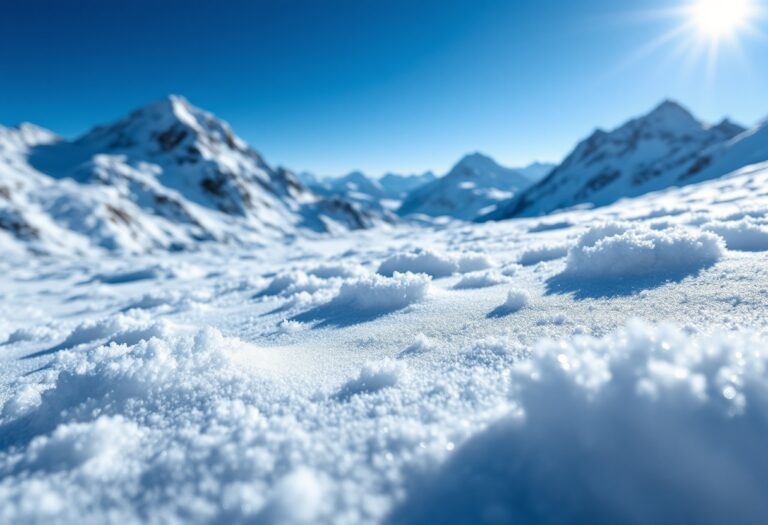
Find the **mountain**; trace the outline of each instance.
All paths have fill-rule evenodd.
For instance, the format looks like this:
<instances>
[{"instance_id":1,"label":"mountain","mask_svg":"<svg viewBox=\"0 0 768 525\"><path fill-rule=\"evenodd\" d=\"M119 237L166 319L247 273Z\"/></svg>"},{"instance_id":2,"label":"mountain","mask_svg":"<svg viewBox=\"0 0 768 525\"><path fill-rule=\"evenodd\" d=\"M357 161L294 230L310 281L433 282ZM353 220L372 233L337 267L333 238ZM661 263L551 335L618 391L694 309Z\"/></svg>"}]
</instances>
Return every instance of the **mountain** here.
<instances>
[{"instance_id":1,"label":"mountain","mask_svg":"<svg viewBox=\"0 0 768 525\"><path fill-rule=\"evenodd\" d=\"M483 214L491 212L499 203L509 200L515 193L531 185L531 180L516 170L500 166L491 158L480 153L474 153L464 157L446 175L416 189L409 194L398 211L399 215L425 214L431 216L448 216L465 220L472 220Z\"/></svg>"},{"instance_id":2,"label":"mountain","mask_svg":"<svg viewBox=\"0 0 768 525\"><path fill-rule=\"evenodd\" d=\"M404 175L391 173L385 174L378 182L387 194L387 197L391 199L402 200L406 198L407 194L413 191L419 187L434 181L437 177L433 172L429 171L422 174Z\"/></svg>"},{"instance_id":3,"label":"mountain","mask_svg":"<svg viewBox=\"0 0 768 525\"><path fill-rule=\"evenodd\" d=\"M359 171L354 171L342 177L333 177L329 176L322 179L315 178L315 182L309 186L314 192L327 198L336 198L352 203L360 209L379 217L389 222L397 221L396 215L391 211L392 205L387 202L388 196L387 192L376 179L371 178ZM305 180L310 180L305 174ZM394 207L400 204L396 202Z\"/></svg>"},{"instance_id":4,"label":"mountain","mask_svg":"<svg viewBox=\"0 0 768 525\"><path fill-rule=\"evenodd\" d=\"M437 177L431 172L418 175L402 175L390 173L379 179L372 178L359 171L354 171L341 177L328 176L321 179L313 174L304 172L299 176L312 190L321 195L328 197L338 197L358 205L364 209L393 221L396 217L391 210L395 210L401 205L403 200L411 191L432 181Z\"/></svg>"},{"instance_id":5,"label":"mountain","mask_svg":"<svg viewBox=\"0 0 768 525\"><path fill-rule=\"evenodd\" d=\"M365 174L359 171L354 171L344 176L336 178L329 178L325 180L325 184L331 193L342 195L355 194L360 194L379 199L385 197L386 193L384 189L378 181L365 175Z\"/></svg>"},{"instance_id":6,"label":"mountain","mask_svg":"<svg viewBox=\"0 0 768 525\"><path fill-rule=\"evenodd\" d=\"M768 161L768 121L764 121L754 128L739 135L704 152L698 157L695 165L686 173L685 182L694 183L713 179L740 169L749 165L761 163Z\"/></svg>"},{"instance_id":7,"label":"mountain","mask_svg":"<svg viewBox=\"0 0 768 525\"><path fill-rule=\"evenodd\" d=\"M517 195L508 203L484 218L499 219L510 217L539 215L581 204L600 206L611 203L621 198L637 196L652 191L704 179L700 176L705 170L710 178L728 173L731 169L710 169L714 163L713 156L722 157L722 153L713 153L722 149L728 142L744 132L745 128L726 120L712 127L698 120L687 110L675 102L665 101L648 114L630 121L611 132L598 130L579 144L571 154L543 180ZM746 165L747 159L736 159L743 155L734 153L730 168Z\"/></svg>"},{"instance_id":8,"label":"mountain","mask_svg":"<svg viewBox=\"0 0 768 525\"><path fill-rule=\"evenodd\" d=\"M515 168L513 169L533 182L538 182L546 177L558 165L551 163L533 162L527 166L520 168Z\"/></svg>"},{"instance_id":9,"label":"mountain","mask_svg":"<svg viewBox=\"0 0 768 525\"><path fill-rule=\"evenodd\" d=\"M155 249L185 249L204 239L253 244L306 232L324 232L371 227L379 218L340 198L319 196L300 183L290 171L269 166L261 156L233 133L229 125L177 96L170 96L142 108L112 124L97 127L74 141L62 140L50 132L28 124L0 130L0 227L11 237L28 243L32 250L57 251L72 247L81 251L93 247L116 251L139 252Z\"/></svg>"}]
</instances>

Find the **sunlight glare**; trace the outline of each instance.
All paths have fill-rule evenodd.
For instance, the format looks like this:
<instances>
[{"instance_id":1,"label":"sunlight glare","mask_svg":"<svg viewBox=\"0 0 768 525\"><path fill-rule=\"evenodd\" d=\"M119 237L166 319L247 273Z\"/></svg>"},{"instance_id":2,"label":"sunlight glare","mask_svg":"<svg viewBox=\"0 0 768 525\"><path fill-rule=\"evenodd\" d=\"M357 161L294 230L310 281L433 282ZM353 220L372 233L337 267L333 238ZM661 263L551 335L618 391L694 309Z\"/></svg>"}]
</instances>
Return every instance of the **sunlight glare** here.
<instances>
[{"instance_id":1,"label":"sunlight glare","mask_svg":"<svg viewBox=\"0 0 768 525\"><path fill-rule=\"evenodd\" d=\"M750 0L698 0L692 7L692 16L693 22L702 36L714 40L733 36L737 31L748 23L753 10Z\"/></svg>"}]
</instances>

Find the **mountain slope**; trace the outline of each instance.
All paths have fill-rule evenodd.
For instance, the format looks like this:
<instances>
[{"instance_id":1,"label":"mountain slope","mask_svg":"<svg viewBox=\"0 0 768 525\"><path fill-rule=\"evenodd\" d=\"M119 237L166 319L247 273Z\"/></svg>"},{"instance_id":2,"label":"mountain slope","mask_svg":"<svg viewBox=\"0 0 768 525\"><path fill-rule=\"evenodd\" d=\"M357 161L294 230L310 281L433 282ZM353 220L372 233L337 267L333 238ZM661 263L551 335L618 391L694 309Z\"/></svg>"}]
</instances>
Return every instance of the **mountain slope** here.
<instances>
[{"instance_id":1,"label":"mountain slope","mask_svg":"<svg viewBox=\"0 0 768 525\"><path fill-rule=\"evenodd\" d=\"M379 181L379 183L386 193L388 198L392 199L401 200L405 199L409 193L420 187L433 181L437 178L433 172L429 171L422 174L404 175L389 173L384 175Z\"/></svg>"},{"instance_id":2,"label":"mountain slope","mask_svg":"<svg viewBox=\"0 0 768 525\"><path fill-rule=\"evenodd\" d=\"M730 140L746 130L726 120L715 126L709 126L699 121L684 108L672 101L666 101L645 116L632 120L612 132L597 130L587 139L580 143L570 155L542 181L523 192L502 208L487 217L497 219L515 216L532 216L587 203L597 206L606 205L624 197L630 197L675 185L684 184L706 166L706 152Z\"/></svg>"},{"instance_id":3,"label":"mountain slope","mask_svg":"<svg viewBox=\"0 0 768 525\"><path fill-rule=\"evenodd\" d=\"M499 203L507 200L518 191L530 185L531 181L518 171L500 166L490 157L475 152L461 159L448 174L416 189L409 194L398 211L399 215L423 214L433 216L448 216L465 220L474 220L479 214L487 213Z\"/></svg>"},{"instance_id":4,"label":"mountain slope","mask_svg":"<svg viewBox=\"0 0 768 525\"><path fill-rule=\"evenodd\" d=\"M397 218L386 205L387 193L377 180L371 178L358 170L341 177L326 177L320 181L315 176L313 184L309 186L311 190L320 195L330 199L339 199L353 204L360 209L373 214L386 222L395 222ZM304 175L305 180L312 180L308 176Z\"/></svg>"},{"instance_id":5,"label":"mountain slope","mask_svg":"<svg viewBox=\"0 0 768 525\"><path fill-rule=\"evenodd\" d=\"M270 167L260 155L232 132L229 126L211 114L194 107L181 97L171 96L135 111L114 124L98 127L74 141L59 140L49 132L28 126L2 129L3 154L0 160L0 184L14 186L14 207L4 205L27 223L43 219L81 238L78 247L91 245L111 250L138 252L150 249L173 249L190 247L200 240L215 240L250 244L293 235L302 230L322 232L369 227L376 222L376 217L343 199L319 197L304 186L288 170ZM58 238L49 225L36 227L41 250L46 251L44 237ZM14 234L17 239L29 240Z\"/></svg>"},{"instance_id":6,"label":"mountain slope","mask_svg":"<svg viewBox=\"0 0 768 525\"><path fill-rule=\"evenodd\" d=\"M551 163L533 162L527 166L520 168L515 168L515 170L534 182L538 182L548 176L550 172L558 166Z\"/></svg>"}]
</instances>

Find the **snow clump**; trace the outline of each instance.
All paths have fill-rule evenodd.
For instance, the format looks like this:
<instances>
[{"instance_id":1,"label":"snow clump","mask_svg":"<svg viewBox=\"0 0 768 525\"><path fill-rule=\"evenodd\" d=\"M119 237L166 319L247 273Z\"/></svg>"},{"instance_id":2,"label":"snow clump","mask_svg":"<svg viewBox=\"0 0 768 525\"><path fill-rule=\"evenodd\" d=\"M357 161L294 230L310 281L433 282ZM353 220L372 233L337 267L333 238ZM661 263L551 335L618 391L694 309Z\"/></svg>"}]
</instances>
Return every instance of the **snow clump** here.
<instances>
[{"instance_id":1,"label":"snow clump","mask_svg":"<svg viewBox=\"0 0 768 525\"><path fill-rule=\"evenodd\" d=\"M475 272L464 275L454 287L454 289L475 289L491 287L508 282L508 278L497 271L490 270L492 271L479 272Z\"/></svg>"},{"instance_id":2,"label":"snow clump","mask_svg":"<svg viewBox=\"0 0 768 525\"><path fill-rule=\"evenodd\" d=\"M431 277L425 274L403 273L395 272L392 277L384 277L380 275L372 275L344 282L337 295L326 306L331 309L345 308L350 311L373 313L382 313L398 310L422 301L426 299L430 289Z\"/></svg>"},{"instance_id":3,"label":"snow clump","mask_svg":"<svg viewBox=\"0 0 768 525\"><path fill-rule=\"evenodd\" d=\"M391 276L396 272L407 272L427 274L435 278L447 277L456 273L467 273L491 268L493 264L488 257L482 254L475 254L467 253L455 256L433 251L419 249L408 253L393 255L381 263L377 271L380 275Z\"/></svg>"},{"instance_id":4,"label":"snow clump","mask_svg":"<svg viewBox=\"0 0 768 525\"><path fill-rule=\"evenodd\" d=\"M507 312L512 313L519 311L528 305L530 301L530 295L527 291L514 289L509 291L503 307Z\"/></svg>"},{"instance_id":5,"label":"snow clump","mask_svg":"<svg viewBox=\"0 0 768 525\"><path fill-rule=\"evenodd\" d=\"M658 231L625 223L609 223L589 229L581 236L576 245L569 250L565 269L562 275L584 278L619 278L629 276L656 275L674 273L692 273L715 263L723 257L725 250L725 244L721 238L713 233L692 231L685 229Z\"/></svg>"},{"instance_id":6,"label":"snow clump","mask_svg":"<svg viewBox=\"0 0 768 525\"><path fill-rule=\"evenodd\" d=\"M768 251L768 225L760 223L750 218L746 218L739 221L729 222L716 222L705 225L704 229L712 232L724 238L728 249L742 251Z\"/></svg>"}]
</instances>

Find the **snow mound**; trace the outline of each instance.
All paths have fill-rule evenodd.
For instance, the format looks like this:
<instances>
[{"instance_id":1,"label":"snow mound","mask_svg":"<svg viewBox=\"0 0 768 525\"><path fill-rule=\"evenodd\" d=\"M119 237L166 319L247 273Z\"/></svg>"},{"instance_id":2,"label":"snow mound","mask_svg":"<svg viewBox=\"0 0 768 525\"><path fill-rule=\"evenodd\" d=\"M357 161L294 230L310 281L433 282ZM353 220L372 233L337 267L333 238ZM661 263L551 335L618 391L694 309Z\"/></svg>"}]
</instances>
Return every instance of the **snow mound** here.
<instances>
[{"instance_id":1,"label":"snow mound","mask_svg":"<svg viewBox=\"0 0 768 525\"><path fill-rule=\"evenodd\" d=\"M559 221L545 221L539 222L531 226L528 230L529 233L539 233L552 231L557 230L571 228L574 224L567 220L561 220Z\"/></svg>"},{"instance_id":2,"label":"snow mound","mask_svg":"<svg viewBox=\"0 0 768 525\"><path fill-rule=\"evenodd\" d=\"M269 297L276 296L290 297L302 292L306 292L312 294L327 287L326 279L300 271L293 271L279 274L273 278L271 282L257 295Z\"/></svg>"},{"instance_id":3,"label":"snow mound","mask_svg":"<svg viewBox=\"0 0 768 525\"><path fill-rule=\"evenodd\" d=\"M136 424L120 416L102 416L89 423L71 423L59 425L50 436L38 436L32 440L24 460L27 467L36 470L50 471L79 469L86 477L102 479L119 473L127 456L141 444L142 431Z\"/></svg>"},{"instance_id":4,"label":"snow mound","mask_svg":"<svg viewBox=\"0 0 768 525\"><path fill-rule=\"evenodd\" d=\"M475 272L464 275L454 287L454 289L474 289L491 287L508 282L508 278L497 271L491 270L492 271Z\"/></svg>"},{"instance_id":5,"label":"snow mound","mask_svg":"<svg viewBox=\"0 0 768 525\"><path fill-rule=\"evenodd\" d=\"M546 245L527 250L521 254L519 261L520 264L524 266L531 266L543 262L559 259L567 256L569 247L566 245Z\"/></svg>"},{"instance_id":6,"label":"snow mound","mask_svg":"<svg viewBox=\"0 0 768 525\"><path fill-rule=\"evenodd\" d=\"M494 262L486 255L477 253L466 253L459 256L457 260L458 270L459 273L464 273L475 272L489 269L494 266Z\"/></svg>"},{"instance_id":7,"label":"snow mound","mask_svg":"<svg viewBox=\"0 0 768 525\"><path fill-rule=\"evenodd\" d=\"M63 342L54 349L61 350L72 348L80 345L102 341L106 339L117 344L135 344L141 340L147 340L153 337L163 337L169 335L172 330L170 323L164 320L153 322L146 316L135 316L119 314L99 321L86 321L74 328Z\"/></svg>"},{"instance_id":8,"label":"snow mound","mask_svg":"<svg viewBox=\"0 0 768 525\"><path fill-rule=\"evenodd\" d=\"M288 319L287 319L280 322L277 327L278 332L282 334L294 334L300 332L306 328L304 324L300 322Z\"/></svg>"},{"instance_id":9,"label":"snow mound","mask_svg":"<svg viewBox=\"0 0 768 525\"><path fill-rule=\"evenodd\" d=\"M14 330L8 335L6 340L1 344L12 344L22 342L46 339L52 335L53 331L46 327L30 327L26 328L19 328Z\"/></svg>"},{"instance_id":10,"label":"snow mound","mask_svg":"<svg viewBox=\"0 0 768 525\"><path fill-rule=\"evenodd\" d=\"M391 276L396 272L402 273L407 272L425 274L437 278L450 276L458 271L458 264L454 259L444 254L425 250L416 250L416 251L408 253L394 255L383 261L376 272L385 276Z\"/></svg>"},{"instance_id":11,"label":"snow mound","mask_svg":"<svg viewBox=\"0 0 768 525\"><path fill-rule=\"evenodd\" d=\"M93 280L108 284L122 284L145 280L160 279L164 277L169 277L173 275L171 271L167 268L159 265L155 265L144 268L112 272L108 273L101 273L94 276Z\"/></svg>"},{"instance_id":12,"label":"snow mound","mask_svg":"<svg viewBox=\"0 0 768 525\"><path fill-rule=\"evenodd\" d=\"M502 308L506 310L507 312L512 313L519 311L528 305L530 301L530 294L524 290L510 290L508 293L507 298Z\"/></svg>"},{"instance_id":13,"label":"snow mound","mask_svg":"<svg viewBox=\"0 0 768 525\"><path fill-rule=\"evenodd\" d=\"M724 241L714 233L689 231L685 229L674 229L658 231L625 223L608 223L590 229L580 237L576 245L569 250L566 262L566 268L561 275L583 278L617 278L647 275L672 274L685 274L692 273L719 261L724 256Z\"/></svg>"},{"instance_id":14,"label":"snow mound","mask_svg":"<svg viewBox=\"0 0 768 525\"><path fill-rule=\"evenodd\" d=\"M745 218L741 220L733 222L716 222L705 225L704 229L712 232L724 238L727 246L730 250L747 251L764 251L768 250L768 225L761 224L750 218Z\"/></svg>"},{"instance_id":15,"label":"snow mound","mask_svg":"<svg viewBox=\"0 0 768 525\"><path fill-rule=\"evenodd\" d=\"M763 451L768 420L768 343L746 333L697 338L671 326L654 327L632 323L625 329L603 339L580 336L561 342L543 342L535 347L531 359L514 365L510 395L514 414L467 442L431 480L423 480L400 509L395 512L389 523L538 523L542 524L585 523L604 525L619 523L678 525L681 521L705 525L766 523L768 506L763 489L768 483L768 457Z\"/></svg>"},{"instance_id":16,"label":"snow mound","mask_svg":"<svg viewBox=\"0 0 768 525\"><path fill-rule=\"evenodd\" d=\"M415 341L401 352L400 351L399 357L403 357L411 355L418 355L427 353L433 351L437 346L435 342L423 334L418 334L415 339Z\"/></svg>"},{"instance_id":17,"label":"snow mound","mask_svg":"<svg viewBox=\"0 0 768 525\"><path fill-rule=\"evenodd\" d=\"M395 311L426 299L430 287L431 277L423 274L403 273L395 272L392 277L383 277L379 275L373 275L345 282L341 287L338 294L327 306L334 308L347 308L352 311L373 313Z\"/></svg>"},{"instance_id":18,"label":"snow mound","mask_svg":"<svg viewBox=\"0 0 768 525\"><path fill-rule=\"evenodd\" d=\"M344 278L358 277L366 273L364 269L358 265L347 263L329 263L315 266L305 271L307 274L321 279Z\"/></svg>"},{"instance_id":19,"label":"snow mound","mask_svg":"<svg viewBox=\"0 0 768 525\"><path fill-rule=\"evenodd\" d=\"M390 359L386 359L382 361L368 364L363 367L357 377L344 384L339 391L337 397L341 399L348 399L360 394L375 393L398 384L407 372L407 368L403 362Z\"/></svg>"},{"instance_id":20,"label":"snow mound","mask_svg":"<svg viewBox=\"0 0 768 525\"><path fill-rule=\"evenodd\" d=\"M274 525L295 525L315 523L324 505L325 491L324 483L315 472L305 467L301 467L282 478L276 486L275 492L259 516L259 523Z\"/></svg>"},{"instance_id":21,"label":"snow mound","mask_svg":"<svg viewBox=\"0 0 768 525\"><path fill-rule=\"evenodd\" d=\"M419 249L412 252L394 255L383 261L376 272L382 275L391 276L396 272L404 273L406 272L427 274L435 278L447 277L455 273L465 273L489 269L494 265L486 255L467 253L459 256L455 256L427 250Z\"/></svg>"}]
</instances>

